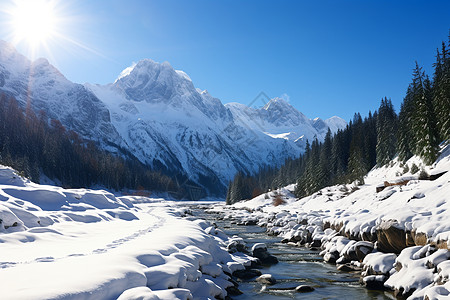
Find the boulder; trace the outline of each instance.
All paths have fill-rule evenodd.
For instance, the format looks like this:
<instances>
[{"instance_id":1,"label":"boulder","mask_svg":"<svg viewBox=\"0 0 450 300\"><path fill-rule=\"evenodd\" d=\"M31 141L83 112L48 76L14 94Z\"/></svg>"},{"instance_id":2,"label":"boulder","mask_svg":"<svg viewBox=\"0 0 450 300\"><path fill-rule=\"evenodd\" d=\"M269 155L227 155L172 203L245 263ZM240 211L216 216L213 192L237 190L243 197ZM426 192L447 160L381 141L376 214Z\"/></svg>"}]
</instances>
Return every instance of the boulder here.
<instances>
[{"instance_id":1,"label":"boulder","mask_svg":"<svg viewBox=\"0 0 450 300\"><path fill-rule=\"evenodd\" d=\"M360 281L361 285L362 285L369 289L384 290L386 289L384 285L384 284L388 278L387 276L381 275L368 275L370 276L361 277Z\"/></svg>"},{"instance_id":2,"label":"boulder","mask_svg":"<svg viewBox=\"0 0 450 300\"><path fill-rule=\"evenodd\" d=\"M230 286L226 288L227 294L227 295L234 296L242 295L244 293L237 288L239 287L237 287L233 285L234 286Z\"/></svg>"},{"instance_id":3,"label":"boulder","mask_svg":"<svg viewBox=\"0 0 450 300\"><path fill-rule=\"evenodd\" d=\"M405 248L407 247L406 234L405 230L401 228L396 220L389 220L385 221L382 221L380 225L376 228L377 235L378 249L379 251L388 253L390 252L398 254Z\"/></svg>"},{"instance_id":4,"label":"boulder","mask_svg":"<svg viewBox=\"0 0 450 300\"><path fill-rule=\"evenodd\" d=\"M411 234L411 238L413 239L415 245L419 246L423 246L427 244L428 244L428 238L426 233L421 232L417 232L416 229L413 229L410 234Z\"/></svg>"},{"instance_id":5,"label":"boulder","mask_svg":"<svg viewBox=\"0 0 450 300\"><path fill-rule=\"evenodd\" d=\"M315 290L312 286L306 285L300 285L295 288L296 293L297 292L303 293L310 292L311 292Z\"/></svg>"},{"instance_id":6,"label":"boulder","mask_svg":"<svg viewBox=\"0 0 450 300\"><path fill-rule=\"evenodd\" d=\"M234 276L240 279L250 279L262 275L261 271L260 271L257 269L245 269L243 270L238 270L234 272L233 273Z\"/></svg>"},{"instance_id":7,"label":"boulder","mask_svg":"<svg viewBox=\"0 0 450 300\"><path fill-rule=\"evenodd\" d=\"M228 244L227 247L227 251L230 253L241 252L246 253L246 245L243 239L239 237L235 236L232 236L234 237L230 239Z\"/></svg>"},{"instance_id":8,"label":"boulder","mask_svg":"<svg viewBox=\"0 0 450 300\"><path fill-rule=\"evenodd\" d=\"M276 279L270 274L264 274L260 276L255 280L258 282L265 285L272 285L276 283Z\"/></svg>"},{"instance_id":9,"label":"boulder","mask_svg":"<svg viewBox=\"0 0 450 300\"><path fill-rule=\"evenodd\" d=\"M323 258L325 262L335 264L337 260L339 257L339 252L335 251L333 252L329 252L325 253L324 257Z\"/></svg>"},{"instance_id":10,"label":"boulder","mask_svg":"<svg viewBox=\"0 0 450 300\"><path fill-rule=\"evenodd\" d=\"M359 271L362 269L357 267L356 267L348 263L344 264L338 265L337 270L344 272L348 272Z\"/></svg>"},{"instance_id":11,"label":"boulder","mask_svg":"<svg viewBox=\"0 0 450 300\"><path fill-rule=\"evenodd\" d=\"M413 294L416 289L415 288L411 288L409 291L405 292L403 287L394 290L394 296L399 299L406 299Z\"/></svg>"},{"instance_id":12,"label":"boulder","mask_svg":"<svg viewBox=\"0 0 450 300\"><path fill-rule=\"evenodd\" d=\"M266 265L270 264L274 264L278 263L278 259L274 256L269 253L265 244L261 243L256 243L252 248L252 256L253 256L259 259L261 263Z\"/></svg>"},{"instance_id":13,"label":"boulder","mask_svg":"<svg viewBox=\"0 0 450 300\"><path fill-rule=\"evenodd\" d=\"M366 241L359 241L352 246L352 250L354 250L355 256L356 259L354 259L352 260L362 261L366 255L372 252L374 248L374 244L370 242Z\"/></svg>"}]
</instances>

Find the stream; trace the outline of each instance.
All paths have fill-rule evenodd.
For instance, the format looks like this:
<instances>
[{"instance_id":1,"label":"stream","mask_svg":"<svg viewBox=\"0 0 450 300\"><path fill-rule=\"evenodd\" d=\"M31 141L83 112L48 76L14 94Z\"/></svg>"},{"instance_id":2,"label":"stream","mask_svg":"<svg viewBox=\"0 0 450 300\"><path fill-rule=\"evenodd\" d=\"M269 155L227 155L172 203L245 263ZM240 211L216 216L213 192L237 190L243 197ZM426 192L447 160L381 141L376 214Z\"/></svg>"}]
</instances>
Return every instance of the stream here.
<instances>
[{"instance_id":1,"label":"stream","mask_svg":"<svg viewBox=\"0 0 450 300\"><path fill-rule=\"evenodd\" d=\"M249 250L256 243L265 243L270 253L278 258L279 263L271 266L266 266L259 269L263 274L272 274L278 282L271 286L265 286L253 280L237 280L243 295L231 297L236 300L253 299L301 299L372 299L376 300L389 299L395 299L393 295L387 292L366 289L359 284L359 272L349 273L338 271L335 265L324 263L318 251L314 251L304 247L297 247L281 243L281 238L267 235L265 228L257 226L242 226L233 224L228 220L218 220L216 214L207 214L199 207L192 207L193 216L213 222L230 237L236 235L244 239ZM314 287L314 291L307 293L297 293L291 289L301 285L308 285Z\"/></svg>"}]
</instances>

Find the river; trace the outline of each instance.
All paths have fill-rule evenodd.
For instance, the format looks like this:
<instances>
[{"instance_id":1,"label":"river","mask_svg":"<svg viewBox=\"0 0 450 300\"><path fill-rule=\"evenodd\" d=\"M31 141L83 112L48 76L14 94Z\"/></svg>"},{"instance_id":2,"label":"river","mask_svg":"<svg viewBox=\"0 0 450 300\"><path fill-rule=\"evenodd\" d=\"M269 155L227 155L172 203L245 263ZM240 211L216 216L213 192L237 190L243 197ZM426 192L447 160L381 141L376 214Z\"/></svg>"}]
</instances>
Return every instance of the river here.
<instances>
[{"instance_id":1,"label":"river","mask_svg":"<svg viewBox=\"0 0 450 300\"><path fill-rule=\"evenodd\" d=\"M239 289L245 294L231 297L236 300L253 299L294 299L371 299L376 300L395 299L392 293L367 289L359 285L359 273L349 273L338 271L335 266L324 262L318 251L314 251L304 247L298 247L280 243L281 238L267 235L264 228L257 226L240 226L232 223L228 220L218 220L216 214L206 214L203 209L194 206L192 210L195 216L213 222L229 236L236 235L243 238L249 248L256 243L265 243L270 253L278 257L279 263L271 266L261 268L260 271L264 274L272 274L278 282L273 286L265 286L253 280L238 280ZM291 289L304 284L314 287L314 291L307 293L297 293Z\"/></svg>"}]
</instances>

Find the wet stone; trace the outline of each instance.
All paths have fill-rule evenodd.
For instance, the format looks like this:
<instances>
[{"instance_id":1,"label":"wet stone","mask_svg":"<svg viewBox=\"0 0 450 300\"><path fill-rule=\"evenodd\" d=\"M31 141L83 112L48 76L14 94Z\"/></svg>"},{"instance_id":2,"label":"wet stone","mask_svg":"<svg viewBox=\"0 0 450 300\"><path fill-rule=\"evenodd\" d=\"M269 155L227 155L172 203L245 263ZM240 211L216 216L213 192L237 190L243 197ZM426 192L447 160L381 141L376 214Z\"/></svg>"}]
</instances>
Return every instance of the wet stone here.
<instances>
[{"instance_id":1,"label":"wet stone","mask_svg":"<svg viewBox=\"0 0 450 300\"><path fill-rule=\"evenodd\" d=\"M268 285L272 285L276 283L276 279L270 274L264 274L260 276L255 280L258 282L262 284Z\"/></svg>"},{"instance_id":2,"label":"wet stone","mask_svg":"<svg viewBox=\"0 0 450 300\"><path fill-rule=\"evenodd\" d=\"M234 276L238 278L246 280L247 279L251 279L258 276L262 275L261 271L260 271L257 269L246 269L244 270L238 270L233 273Z\"/></svg>"},{"instance_id":3,"label":"wet stone","mask_svg":"<svg viewBox=\"0 0 450 300\"><path fill-rule=\"evenodd\" d=\"M301 286L297 286L295 289L296 292L303 293L311 292L315 290L312 286L306 285L299 285Z\"/></svg>"}]
</instances>

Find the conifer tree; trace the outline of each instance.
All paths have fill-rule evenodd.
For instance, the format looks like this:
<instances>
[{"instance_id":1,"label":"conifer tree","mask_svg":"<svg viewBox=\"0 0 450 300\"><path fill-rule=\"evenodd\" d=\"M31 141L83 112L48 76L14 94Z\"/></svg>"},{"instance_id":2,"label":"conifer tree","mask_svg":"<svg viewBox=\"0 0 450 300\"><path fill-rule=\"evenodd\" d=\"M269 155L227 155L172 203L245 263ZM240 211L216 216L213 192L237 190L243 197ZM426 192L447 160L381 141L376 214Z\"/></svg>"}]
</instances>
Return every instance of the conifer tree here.
<instances>
[{"instance_id":1,"label":"conifer tree","mask_svg":"<svg viewBox=\"0 0 450 300\"><path fill-rule=\"evenodd\" d=\"M230 181L228 185L226 197L226 204L228 205L232 204L231 201L231 194L232 182Z\"/></svg>"},{"instance_id":2,"label":"conifer tree","mask_svg":"<svg viewBox=\"0 0 450 300\"><path fill-rule=\"evenodd\" d=\"M416 66L413 75L413 95L414 107L412 129L414 136L415 148L413 149L413 153L420 156L426 164L430 164L434 162L438 153L438 139L436 127L436 119L432 103L432 97L431 82L416 62Z\"/></svg>"},{"instance_id":3,"label":"conifer tree","mask_svg":"<svg viewBox=\"0 0 450 300\"><path fill-rule=\"evenodd\" d=\"M382 166L386 164L393 159L396 152L396 139L397 117L394 110L392 103L390 99L384 98L381 102L378 112L376 124L377 141L376 148L376 162L378 166Z\"/></svg>"},{"instance_id":4,"label":"conifer tree","mask_svg":"<svg viewBox=\"0 0 450 300\"><path fill-rule=\"evenodd\" d=\"M398 156L400 161L404 162L412 157L414 145L412 129L412 120L414 104L413 101L413 87L411 83L407 90L406 95L401 105L399 116L399 123L397 135L397 142Z\"/></svg>"},{"instance_id":5,"label":"conifer tree","mask_svg":"<svg viewBox=\"0 0 450 300\"><path fill-rule=\"evenodd\" d=\"M301 198L305 196L307 196L308 182L308 178L307 174L309 167L307 166L309 159L310 161L311 154L311 150L310 145L308 140L307 139L305 148L305 152L303 156L305 160L305 163L304 170L298 179L295 191L295 195L299 198Z\"/></svg>"},{"instance_id":6,"label":"conifer tree","mask_svg":"<svg viewBox=\"0 0 450 300\"><path fill-rule=\"evenodd\" d=\"M348 177L350 182L356 180L358 180L362 185L364 182L364 176L368 170L367 160L365 160L364 149L364 142L363 122L360 114L356 113L353 120L352 132L352 136L350 146L350 155L348 161Z\"/></svg>"},{"instance_id":7,"label":"conifer tree","mask_svg":"<svg viewBox=\"0 0 450 300\"><path fill-rule=\"evenodd\" d=\"M326 186L331 184L331 179L332 175L331 164L332 142L332 134L330 129L328 129L327 133L324 139L324 141L321 145L320 152L319 163L317 167L319 168L318 177L317 179L319 183L319 187L322 188Z\"/></svg>"},{"instance_id":8,"label":"conifer tree","mask_svg":"<svg viewBox=\"0 0 450 300\"><path fill-rule=\"evenodd\" d=\"M433 64L435 70L433 80L433 103L435 115L437 120L436 124L440 139L441 140L446 140L450 139L450 52L444 43L442 43L442 53L437 50L436 61L434 65Z\"/></svg>"},{"instance_id":9,"label":"conifer tree","mask_svg":"<svg viewBox=\"0 0 450 300\"><path fill-rule=\"evenodd\" d=\"M370 167L376 165L376 159L377 153L376 155L377 134L376 123L378 116L377 110L372 114L370 110L368 116L365 120L363 124L364 130L364 147L367 148L366 153L366 161Z\"/></svg>"}]
</instances>

